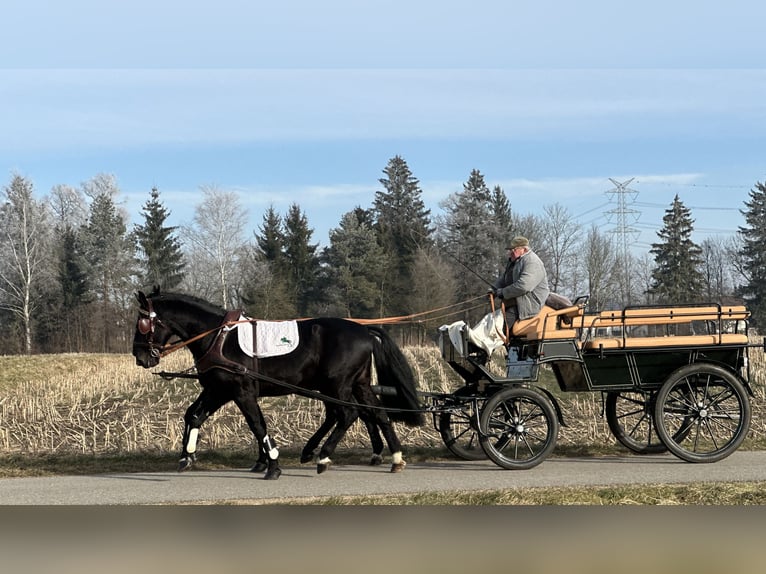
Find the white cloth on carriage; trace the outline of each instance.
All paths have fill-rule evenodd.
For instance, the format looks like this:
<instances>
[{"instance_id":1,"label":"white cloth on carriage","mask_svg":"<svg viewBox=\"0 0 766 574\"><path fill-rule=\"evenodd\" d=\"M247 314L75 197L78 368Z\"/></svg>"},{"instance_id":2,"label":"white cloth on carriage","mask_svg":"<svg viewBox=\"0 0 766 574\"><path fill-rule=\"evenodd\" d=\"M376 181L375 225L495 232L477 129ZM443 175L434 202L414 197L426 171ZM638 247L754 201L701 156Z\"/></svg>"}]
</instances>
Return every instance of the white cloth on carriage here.
<instances>
[{"instance_id":1,"label":"white cloth on carriage","mask_svg":"<svg viewBox=\"0 0 766 574\"><path fill-rule=\"evenodd\" d=\"M447 330L450 340L460 355L465 355L466 351L463 347L463 339L461 333L465 328L468 341L469 341L486 352L490 358L495 349L504 345L503 334L504 318L501 308L492 313L487 313L474 328L468 327L467 330L465 321L458 321L449 325L443 325L439 330Z\"/></svg>"},{"instance_id":2,"label":"white cloth on carriage","mask_svg":"<svg viewBox=\"0 0 766 574\"><path fill-rule=\"evenodd\" d=\"M291 352L297 348L299 341L297 321L266 321L258 320L236 325L239 344L243 352L251 357L255 356L261 358L283 355ZM251 321L246 317L241 315L240 320L245 321ZM254 347L253 340L253 330L256 334Z\"/></svg>"}]
</instances>

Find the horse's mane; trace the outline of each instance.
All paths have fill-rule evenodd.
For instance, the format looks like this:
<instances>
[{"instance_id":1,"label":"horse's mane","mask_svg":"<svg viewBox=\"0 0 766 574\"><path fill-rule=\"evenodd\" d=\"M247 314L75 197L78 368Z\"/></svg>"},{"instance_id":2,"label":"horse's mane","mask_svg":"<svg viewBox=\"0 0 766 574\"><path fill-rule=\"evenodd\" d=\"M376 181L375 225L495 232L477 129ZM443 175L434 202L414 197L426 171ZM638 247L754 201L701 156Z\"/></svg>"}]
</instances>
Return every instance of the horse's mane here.
<instances>
[{"instance_id":1,"label":"horse's mane","mask_svg":"<svg viewBox=\"0 0 766 574\"><path fill-rule=\"evenodd\" d=\"M166 301L172 301L191 304L201 307L205 311L214 314L225 314L226 310L223 308L197 296L183 293L173 292L160 292L156 288L149 297Z\"/></svg>"}]
</instances>

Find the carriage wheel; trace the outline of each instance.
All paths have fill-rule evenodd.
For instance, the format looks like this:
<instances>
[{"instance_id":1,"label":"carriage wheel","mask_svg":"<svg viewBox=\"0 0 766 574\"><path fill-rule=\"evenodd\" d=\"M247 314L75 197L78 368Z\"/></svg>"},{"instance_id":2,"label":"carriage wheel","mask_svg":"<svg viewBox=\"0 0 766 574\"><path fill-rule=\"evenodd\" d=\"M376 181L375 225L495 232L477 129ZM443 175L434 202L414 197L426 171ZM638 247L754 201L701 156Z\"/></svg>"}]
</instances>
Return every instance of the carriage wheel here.
<instances>
[{"instance_id":1,"label":"carriage wheel","mask_svg":"<svg viewBox=\"0 0 766 574\"><path fill-rule=\"evenodd\" d=\"M648 393L629 391L627 392L611 392L607 393L605 404L605 414L608 425L612 433L621 444L636 454L656 454L665 452L667 448L658 435L654 421L654 409L656 392Z\"/></svg>"},{"instance_id":2,"label":"carriage wheel","mask_svg":"<svg viewBox=\"0 0 766 574\"><path fill-rule=\"evenodd\" d=\"M486 455L479 442L479 435L477 431L478 421L478 415L475 408L475 401L469 399L475 396L474 390L469 387L462 387L454 392L453 396L466 398L458 402L462 410L442 413L439 417L439 431L442 439L447 449L460 459L471 461L486 459Z\"/></svg>"},{"instance_id":3,"label":"carriage wheel","mask_svg":"<svg viewBox=\"0 0 766 574\"><path fill-rule=\"evenodd\" d=\"M688 462L713 462L723 459L736 450L745 438L750 425L751 411L749 400L744 386L732 372L717 365L696 363L684 366L673 373L658 392L655 408L656 427L660 437L673 454Z\"/></svg>"},{"instance_id":4,"label":"carriage wheel","mask_svg":"<svg viewBox=\"0 0 766 574\"><path fill-rule=\"evenodd\" d=\"M654 417L657 391L641 392L629 391L627 392L609 392L606 397L605 412L608 425L615 438L624 446L636 454L656 454L663 453L668 450L658 433ZM674 437L675 442L682 442L689 431L689 425L679 425L678 431Z\"/></svg>"},{"instance_id":5,"label":"carriage wheel","mask_svg":"<svg viewBox=\"0 0 766 574\"><path fill-rule=\"evenodd\" d=\"M552 403L546 396L532 389L523 387L511 387L498 392L490 397L486 402L480 413L480 443L489 458L503 468L513 470L529 469L543 462L555 447L559 428L559 423Z\"/></svg>"}]
</instances>

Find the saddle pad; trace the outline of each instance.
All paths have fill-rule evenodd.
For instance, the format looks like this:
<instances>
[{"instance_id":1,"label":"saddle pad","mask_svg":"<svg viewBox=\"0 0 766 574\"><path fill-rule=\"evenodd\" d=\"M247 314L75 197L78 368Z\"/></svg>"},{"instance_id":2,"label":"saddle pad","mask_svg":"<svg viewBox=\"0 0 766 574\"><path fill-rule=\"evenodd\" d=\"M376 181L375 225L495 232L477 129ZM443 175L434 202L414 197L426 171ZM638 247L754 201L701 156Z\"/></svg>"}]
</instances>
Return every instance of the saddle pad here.
<instances>
[{"instance_id":1,"label":"saddle pad","mask_svg":"<svg viewBox=\"0 0 766 574\"><path fill-rule=\"evenodd\" d=\"M296 349L299 343L299 337L297 321L260 321L255 322L237 324L238 341L243 352L251 357L265 358L287 354ZM256 340L254 346L253 335L254 329L256 333ZM243 315L239 320L249 320Z\"/></svg>"}]
</instances>

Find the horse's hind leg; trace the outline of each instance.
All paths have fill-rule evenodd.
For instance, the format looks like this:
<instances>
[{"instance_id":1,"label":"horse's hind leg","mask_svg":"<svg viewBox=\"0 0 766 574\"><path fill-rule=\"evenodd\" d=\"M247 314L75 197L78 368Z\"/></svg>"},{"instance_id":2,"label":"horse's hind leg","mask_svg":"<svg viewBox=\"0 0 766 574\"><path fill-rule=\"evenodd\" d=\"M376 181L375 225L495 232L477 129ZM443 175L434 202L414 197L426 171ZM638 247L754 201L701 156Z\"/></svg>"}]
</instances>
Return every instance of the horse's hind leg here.
<instances>
[{"instance_id":1,"label":"horse's hind leg","mask_svg":"<svg viewBox=\"0 0 766 574\"><path fill-rule=\"evenodd\" d=\"M370 461L370 465L375 466L382 464L383 460L382 454L384 447L384 443L378 427L376 423L375 418L369 411L363 410L360 413L360 417L366 428L370 438L373 452Z\"/></svg>"},{"instance_id":2,"label":"horse's hind leg","mask_svg":"<svg viewBox=\"0 0 766 574\"><path fill-rule=\"evenodd\" d=\"M366 411L369 422L365 421L365 424L376 426L376 431L382 433L392 455L392 461L391 472L401 472L407 464L402 457L402 450L401 443L386 412L380 406L379 401L369 386L362 385L355 388L355 397L360 404L363 404L371 406Z\"/></svg>"},{"instance_id":3,"label":"horse's hind leg","mask_svg":"<svg viewBox=\"0 0 766 574\"><path fill-rule=\"evenodd\" d=\"M334 407L325 402L325 410L326 414L325 419L322 424L312 436L308 440L302 451L300 459L300 463L307 463L313 460L315 452L321 441L331 430L337 421L337 417L334 411Z\"/></svg>"},{"instance_id":4,"label":"horse's hind leg","mask_svg":"<svg viewBox=\"0 0 766 574\"><path fill-rule=\"evenodd\" d=\"M356 420L359 415L356 408L341 407L339 406L335 408L335 413L337 421L334 428L320 450L317 466L317 473L320 474L327 470L331 464L331 456L334 452L338 444L350 427Z\"/></svg>"},{"instance_id":5,"label":"horse's hind leg","mask_svg":"<svg viewBox=\"0 0 766 574\"><path fill-rule=\"evenodd\" d=\"M182 441L182 448L181 457L179 461L178 472L190 470L196 460L196 449L199 430L204 421L226 403L229 399L222 396L218 395L207 389L203 389L197 399L190 405L185 414L184 419L185 424L184 433Z\"/></svg>"}]
</instances>

